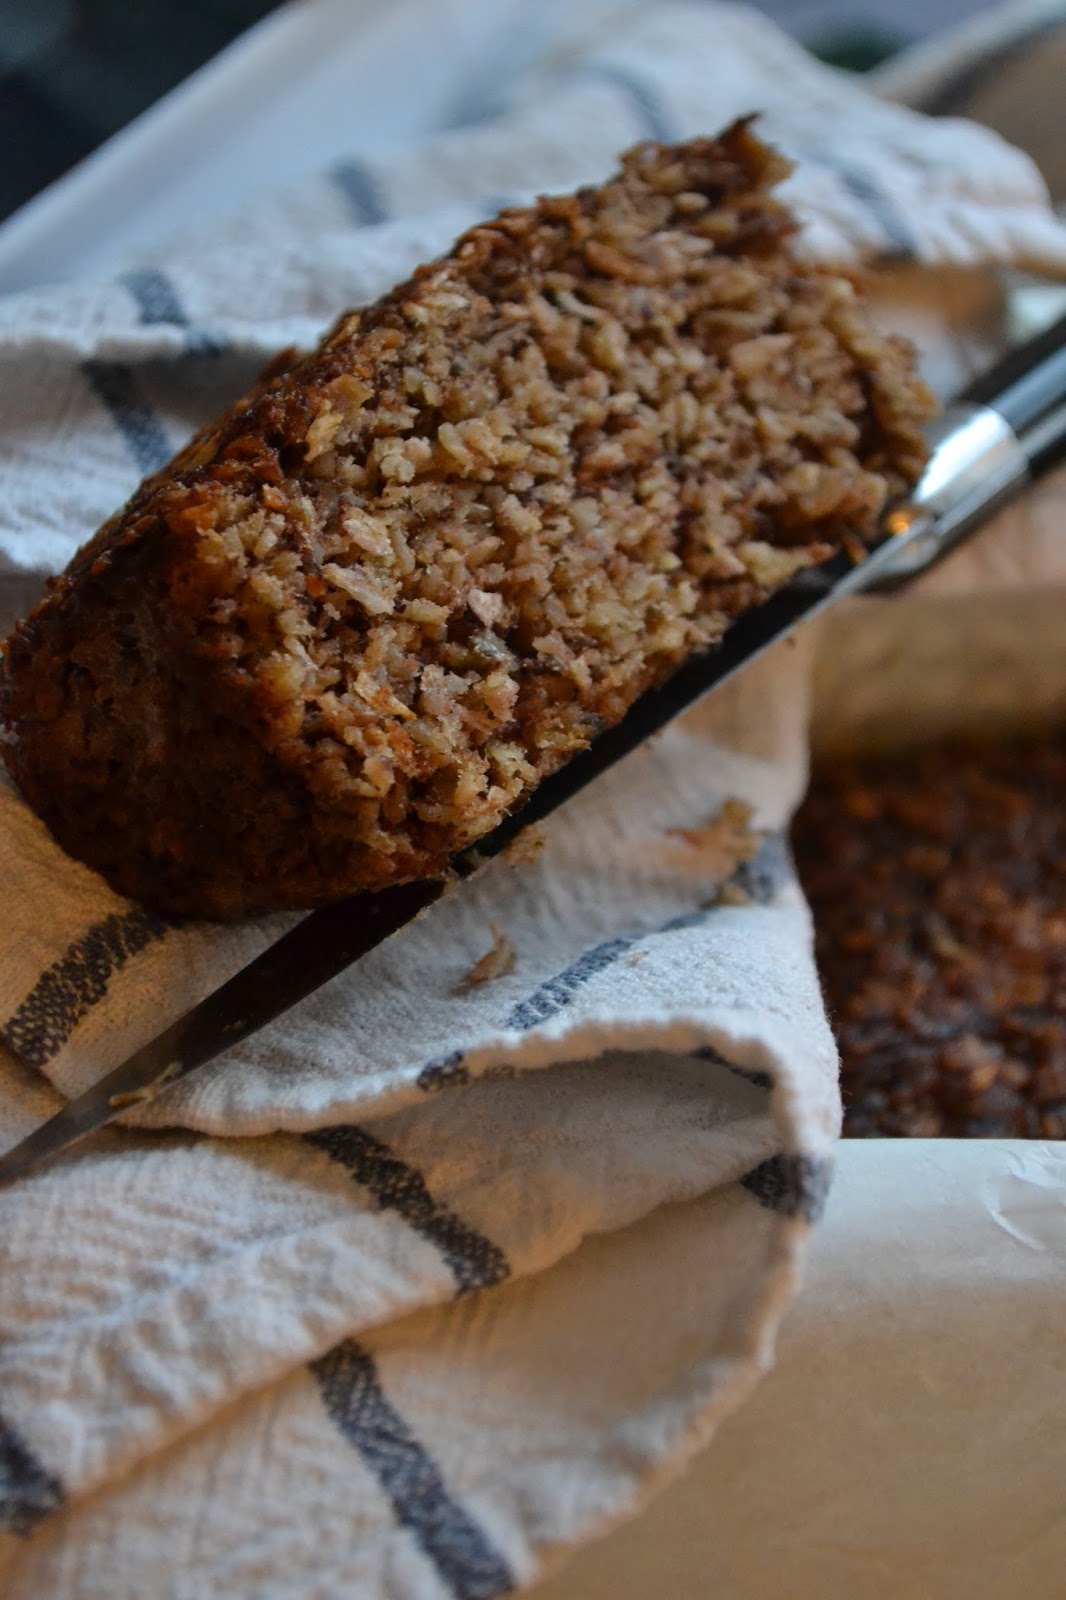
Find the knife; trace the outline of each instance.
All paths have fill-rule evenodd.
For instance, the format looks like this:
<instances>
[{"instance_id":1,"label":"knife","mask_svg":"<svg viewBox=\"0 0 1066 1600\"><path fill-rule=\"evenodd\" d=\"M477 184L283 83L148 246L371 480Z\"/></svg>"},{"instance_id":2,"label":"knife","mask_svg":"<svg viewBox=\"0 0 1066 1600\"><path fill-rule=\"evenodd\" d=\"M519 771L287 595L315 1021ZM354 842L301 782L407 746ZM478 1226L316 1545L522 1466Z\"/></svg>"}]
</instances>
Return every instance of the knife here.
<instances>
[{"instance_id":1,"label":"knife","mask_svg":"<svg viewBox=\"0 0 1066 1600\"><path fill-rule=\"evenodd\" d=\"M618 724L600 733L587 748L540 784L523 806L452 861L449 875L349 897L309 915L237 974L0 1158L0 1184L20 1177L135 1106L142 1105L249 1037L425 912L451 886L509 848L523 831L547 818L607 769L807 619L848 594L893 591L930 569L1004 503L1066 456L1066 316L977 379L943 411L929 432L931 455L911 498L887 512L879 542L859 565L845 552L799 575L787 586L733 623L717 647L691 660L663 685L645 693Z\"/></svg>"}]
</instances>

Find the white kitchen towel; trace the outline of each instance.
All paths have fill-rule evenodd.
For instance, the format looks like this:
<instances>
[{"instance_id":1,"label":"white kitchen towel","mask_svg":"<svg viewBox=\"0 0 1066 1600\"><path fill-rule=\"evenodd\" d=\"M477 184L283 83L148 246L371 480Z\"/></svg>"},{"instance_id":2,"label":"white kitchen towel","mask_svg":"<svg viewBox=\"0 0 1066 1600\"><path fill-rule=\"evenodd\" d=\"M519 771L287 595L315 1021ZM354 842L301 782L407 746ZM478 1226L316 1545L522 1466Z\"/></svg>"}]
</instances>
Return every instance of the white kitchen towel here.
<instances>
[{"instance_id":1,"label":"white kitchen towel","mask_svg":"<svg viewBox=\"0 0 1066 1600\"><path fill-rule=\"evenodd\" d=\"M705 1440L770 1360L775 1330L828 1184L839 1117L834 1052L811 959L808 923L782 833L804 782L803 648L781 650L597 785L548 827L540 852L494 864L414 927L210 1070L52 1169L0 1194L0 1577L17 1599L492 1595L531 1581L567 1548L629 1511ZM22 596L249 376L249 360L316 333L344 304L376 294L502 198L598 177L634 138L712 131L736 112L767 107L766 127L803 160L792 189L811 251L849 263L889 255L959 265L999 260L1066 268L1066 248L1031 164L986 132L885 106L806 58L753 13L725 5L600 5L597 28L525 77L500 76L501 103L467 107L471 125L369 164L353 149L328 175L106 286L49 289L0 302L0 546L10 593ZM1 1132L11 1141L260 950L290 918L226 929L174 925L122 900L60 853L8 786L0 790ZM514 953L497 976L470 983L491 948ZM467 24L489 0L466 0ZM404 0L415 28L423 0Z\"/></svg>"}]
</instances>

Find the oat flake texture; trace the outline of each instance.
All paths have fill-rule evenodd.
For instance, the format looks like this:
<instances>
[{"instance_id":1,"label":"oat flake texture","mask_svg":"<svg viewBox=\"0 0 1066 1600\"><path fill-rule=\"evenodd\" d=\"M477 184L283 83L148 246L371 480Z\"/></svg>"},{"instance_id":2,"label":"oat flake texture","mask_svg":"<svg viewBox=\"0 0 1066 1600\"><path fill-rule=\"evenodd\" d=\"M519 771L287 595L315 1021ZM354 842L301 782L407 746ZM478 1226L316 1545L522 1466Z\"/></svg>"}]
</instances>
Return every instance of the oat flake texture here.
<instances>
[{"instance_id":1,"label":"oat flake texture","mask_svg":"<svg viewBox=\"0 0 1066 1600\"><path fill-rule=\"evenodd\" d=\"M3 752L22 791L67 850L158 911L224 918L308 905L442 871L448 857L486 833L538 783L695 651L714 645L730 619L855 533L870 533L887 498L914 480L924 455L919 427L933 407L903 342L875 333L850 279L793 258L793 220L771 190L790 168L740 120L715 139L636 147L608 183L501 214L370 308L343 315L310 357L278 362L252 394L200 434L89 543L7 648L0 707L12 735Z\"/></svg>"}]
</instances>

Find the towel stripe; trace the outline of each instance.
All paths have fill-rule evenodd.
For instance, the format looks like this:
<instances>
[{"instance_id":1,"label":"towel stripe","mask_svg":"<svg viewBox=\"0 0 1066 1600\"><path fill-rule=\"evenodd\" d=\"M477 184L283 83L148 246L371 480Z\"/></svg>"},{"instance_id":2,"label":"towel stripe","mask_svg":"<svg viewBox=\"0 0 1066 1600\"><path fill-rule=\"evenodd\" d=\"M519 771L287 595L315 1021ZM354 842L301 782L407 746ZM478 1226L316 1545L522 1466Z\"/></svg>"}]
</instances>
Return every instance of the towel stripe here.
<instances>
[{"instance_id":1,"label":"towel stripe","mask_svg":"<svg viewBox=\"0 0 1066 1600\"><path fill-rule=\"evenodd\" d=\"M463 1086L471 1081L470 1069L465 1065L463 1051L457 1050L445 1056L434 1058L421 1069L416 1080L417 1087L426 1092L434 1092L443 1088Z\"/></svg>"},{"instance_id":2,"label":"towel stripe","mask_svg":"<svg viewBox=\"0 0 1066 1600\"><path fill-rule=\"evenodd\" d=\"M723 1067L735 1076L757 1088L764 1090L772 1089L774 1081L772 1075L764 1071L742 1068L729 1061L714 1047L707 1046L698 1048L692 1052L694 1058Z\"/></svg>"},{"instance_id":3,"label":"towel stripe","mask_svg":"<svg viewBox=\"0 0 1066 1600\"><path fill-rule=\"evenodd\" d=\"M766 1091L772 1090L774 1084L774 1080L771 1074L763 1071L745 1069L723 1060L722 1064L734 1075L740 1078L757 1088Z\"/></svg>"},{"instance_id":4,"label":"towel stripe","mask_svg":"<svg viewBox=\"0 0 1066 1600\"><path fill-rule=\"evenodd\" d=\"M328 176L347 203L355 221L362 226L376 225L388 221L389 213L379 181L368 165L353 158L346 158L329 168Z\"/></svg>"},{"instance_id":5,"label":"towel stripe","mask_svg":"<svg viewBox=\"0 0 1066 1600\"><path fill-rule=\"evenodd\" d=\"M729 885L745 892L756 904L769 905L778 897L785 886L795 879L794 863L788 838L784 832L774 831L764 835L754 857L740 865L730 877Z\"/></svg>"},{"instance_id":6,"label":"towel stripe","mask_svg":"<svg viewBox=\"0 0 1066 1600\"><path fill-rule=\"evenodd\" d=\"M129 293L137 304L141 322L146 325L168 324L187 328L190 320L183 306L173 281L160 268L146 267L131 270L121 275L118 281Z\"/></svg>"},{"instance_id":7,"label":"towel stripe","mask_svg":"<svg viewBox=\"0 0 1066 1600\"><path fill-rule=\"evenodd\" d=\"M138 394L130 367L121 364L87 360L81 368L97 398L110 414L139 470L145 475L156 471L170 459L174 451L158 418Z\"/></svg>"},{"instance_id":8,"label":"towel stripe","mask_svg":"<svg viewBox=\"0 0 1066 1600\"><path fill-rule=\"evenodd\" d=\"M8 1422L0 1414L0 1527L22 1536L28 1535L39 1522L62 1503L64 1497L60 1482L40 1465Z\"/></svg>"},{"instance_id":9,"label":"towel stripe","mask_svg":"<svg viewBox=\"0 0 1066 1600\"><path fill-rule=\"evenodd\" d=\"M0 1026L0 1038L26 1065L40 1070L58 1053L86 1014L106 996L111 978L148 945L161 938L176 924L142 908L134 908L127 912L112 914L86 931L42 975L8 1021Z\"/></svg>"},{"instance_id":10,"label":"towel stripe","mask_svg":"<svg viewBox=\"0 0 1066 1600\"><path fill-rule=\"evenodd\" d=\"M566 968L539 986L531 995L516 1006L505 1021L506 1028L527 1031L545 1022L567 1006L579 989L600 973L612 965L636 943L639 936L634 935L603 942L585 952Z\"/></svg>"},{"instance_id":11,"label":"towel stripe","mask_svg":"<svg viewBox=\"0 0 1066 1600\"><path fill-rule=\"evenodd\" d=\"M206 329L194 327L173 280L159 268L138 268L121 275L117 281L128 291L137 304L142 324L168 326L186 330L184 353L189 356L215 356L231 353L232 345Z\"/></svg>"},{"instance_id":12,"label":"towel stripe","mask_svg":"<svg viewBox=\"0 0 1066 1600\"><path fill-rule=\"evenodd\" d=\"M350 1339L309 1365L328 1415L344 1438L356 1449L390 1501L397 1521L412 1534L455 1600L490 1600L515 1588L515 1580L505 1560L469 1513L449 1493L439 1468L385 1394L373 1358Z\"/></svg>"},{"instance_id":13,"label":"towel stripe","mask_svg":"<svg viewBox=\"0 0 1066 1600\"><path fill-rule=\"evenodd\" d=\"M438 1249L454 1275L460 1294L498 1284L510 1275L510 1265L502 1249L433 1197L422 1174L399 1158L388 1146L357 1126L345 1125L321 1129L305 1135L306 1142L320 1149L349 1172L353 1179L371 1192L381 1209L395 1211L409 1226Z\"/></svg>"},{"instance_id":14,"label":"towel stripe","mask_svg":"<svg viewBox=\"0 0 1066 1600\"><path fill-rule=\"evenodd\" d=\"M621 90L635 112L640 128L646 137L660 143L668 143L675 137L673 122L658 98L646 83L626 69L614 64L596 63L580 70L579 76L584 79L599 80Z\"/></svg>"},{"instance_id":15,"label":"towel stripe","mask_svg":"<svg viewBox=\"0 0 1066 1600\"><path fill-rule=\"evenodd\" d=\"M886 258L896 260L914 260L919 253L915 237L892 199L869 174L834 156L819 155L819 159L837 175L853 197L864 207L877 223L887 242Z\"/></svg>"},{"instance_id":16,"label":"towel stripe","mask_svg":"<svg viewBox=\"0 0 1066 1600\"><path fill-rule=\"evenodd\" d=\"M743 1186L765 1207L788 1217L800 1216L809 1223L816 1223L822 1215L832 1181L833 1167L831 1160L807 1155L780 1153L761 1163L740 1180Z\"/></svg>"},{"instance_id":17,"label":"towel stripe","mask_svg":"<svg viewBox=\"0 0 1066 1600\"><path fill-rule=\"evenodd\" d=\"M621 958L649 934L639 933L606 941L582 953L573 963L548 979L514 1007L504 1023L507 1028L528 1032L563 1010L582 987ZM756 904L771 905L794 874L788 841L780 831L764 835L756 856L733 871L726 883L741 888ZM472 1076L464 1061L464 1052L460 1050L427 1062L418 1075L416 1085L426 1093L470 1083ZM675 915L651 932L660 935L703 925L717 912L717 904Z\"/></svg>"},{"instance_id":18,"label":"towel stripe","mask_svg":"<svg viewBox=\"0 0 1066 1600\"><path fill-rule=\"evenodd\" d=\"M506 1026L526 1031L552 1016L565 1007L582 986L619 959L649 934L641 933L604 942L583 953L574 963L541 985L528 998L517 1005L508 1017ZM791 860L781 835L767 835L756 857L738 867L726 882L743 888L756 903L765 904L774 899L791 873ZM719 907L711 904L673 916L651 932L659 934L681 931L703 925ZM453 1067L453 1057L429 1065L436 1071Z\"/></svg>"},{"instance_id":19,"label":"towel stripe","mask_svg":"<svg viewBox=\"0 0 1066 1600\"><path fill-rule=\"evenodd\" d=\"M653 932L660 934L683 931L701 926L708 920L717 906L702 906L688 912L679 914L669 919Z\"/></svg>"}]
</instances>

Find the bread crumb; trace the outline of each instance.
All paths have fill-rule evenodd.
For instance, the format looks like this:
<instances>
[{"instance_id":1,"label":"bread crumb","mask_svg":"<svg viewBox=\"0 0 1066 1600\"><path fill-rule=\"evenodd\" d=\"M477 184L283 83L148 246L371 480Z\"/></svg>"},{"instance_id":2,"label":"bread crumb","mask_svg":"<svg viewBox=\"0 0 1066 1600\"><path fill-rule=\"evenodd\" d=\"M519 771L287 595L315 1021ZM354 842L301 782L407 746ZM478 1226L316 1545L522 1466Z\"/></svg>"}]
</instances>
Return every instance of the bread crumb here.
<instances>
[{"instance_id":1,"label":"bread crumb","mask_svg":"<svg viewBox=\"0 0 1066 1600\"><path fill-rule=\"evenodd\" d=\"M727 881L718 889L708 903L713 908L750 906L753 902L751 894L739 884Z\"/></svg>"},{"instance_id":2,"label":"bread crumb","mask_svg":"<svg viewBox=\"0 0 1066 1600\"><path fill-rule=\"evenodd\" d=\"M465 989L497 979L510 973L515 968L517 957L516 947L496 923L490 923L490 930L493 942L489 949L469 970L460 981L459 989Z\"/></svg>"},{"instance_id":3,"label":"bread crumb","mask_svg":"<svg viewBox=\"0 0 1066 1600\"><path fill-rule=\"evenodd\" d=\"M844 527L841 532L841 544L855 566L861 566L868 558L869 552L859 536L854 530Z\"/></svg>"},{"instance_id":4,"label":"bread crumb","mask_svg":"<svg viewBox=\"0 0 1066 1600\"><path fill-rule=\"evenodd\" d=\"M109 1097L109 1108L113 1110L119 1110L141 1104L149 1103L155 1096L156 1090L154 1085L147 1085L134 1090L116 1094Z\"/></svg>"},{"instance_id":5,"label":"bread crumb","mask_svg":"<svg viewBox=\"0 0 1066 1600\"><path fill-rule=\"evenodd\" d=\"M109 1097L108 1105L111 1110L118 1111L151 1102L165 1085L177 1075L181 1067L180 1060L174 1060L167 1065L152 1082L132 1090L118 1093Z\"/></svg>"},{"instance_id":6,"label":"bread crumb","mask_svg":"<svg viewBox=\"0 0 1066 1600\"><path fill-rule=\"evenodd\" d=\"M929 946L934 956L940 961L951 963L966 963L971 964L978 958L963 944L937 919L930 917L926 922L926 933Z\"/></svg>"},{"instance_id":7,"label":"bread crumb","mask_svg":"<svg viewBox=\"0 0 1066 1600\"><path fill-rule=\"evenodd\" d=\"M668 830L669 835L681 839L686 847L684 854L686 867L721 881L728 879L741 865L753 859L761 844L763 835L750 827L752 808L748 803L735 797L725 801L716 815L705 824L692 828L676 828Z\"/></svg>"},{"instance_id":8,"label":"bread crumb","mask_svg":"<svg viewBox=\"0 0 1066 1600\"><path fill-rule=\"evenodd\" d=\"M506 849L503 853L504 859L512 866L528 863L536 859L543 849L546 841L546 831L543 823L534 823L523 829Z\"/></svg>"}]
</instances>

